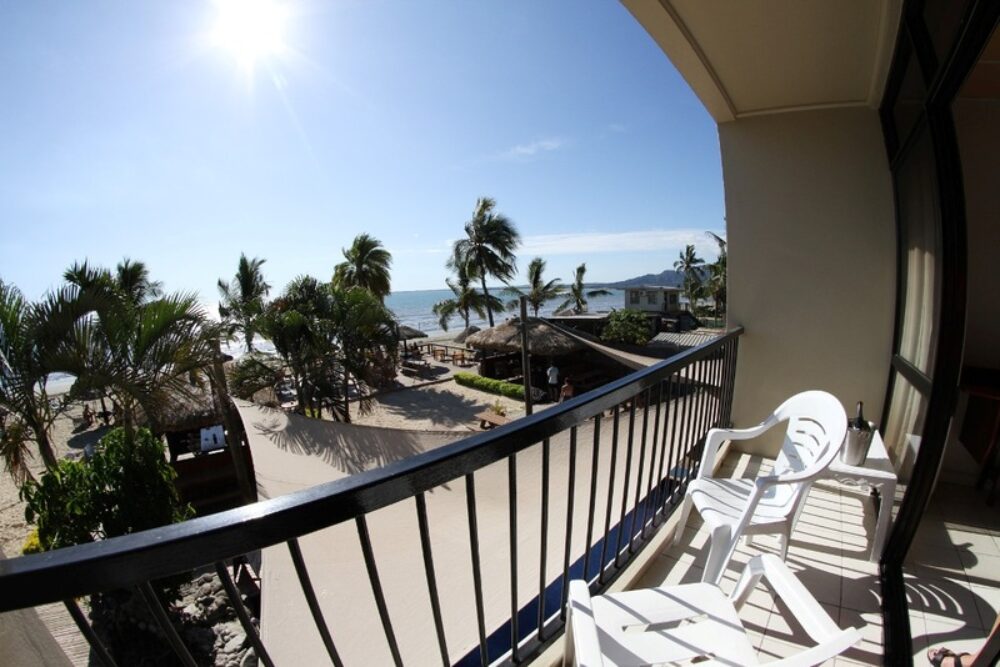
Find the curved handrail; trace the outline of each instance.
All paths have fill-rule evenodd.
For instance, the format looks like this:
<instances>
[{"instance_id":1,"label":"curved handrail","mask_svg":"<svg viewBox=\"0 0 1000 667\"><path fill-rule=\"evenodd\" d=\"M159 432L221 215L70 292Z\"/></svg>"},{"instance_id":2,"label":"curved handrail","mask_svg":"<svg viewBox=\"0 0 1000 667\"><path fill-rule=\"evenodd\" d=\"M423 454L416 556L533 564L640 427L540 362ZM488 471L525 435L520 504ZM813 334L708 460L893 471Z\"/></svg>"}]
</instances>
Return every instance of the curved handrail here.
<instances>
[{"instance_id":1,"label":"curved handrail","mask_svg":"<svg viewBox=\"0 0 1000 667\"><path fill-rule=\"evenodd\" d=\"M739 326L711 341L546 410L483 433L376 469L265 501L163 527L97 542L0 561L0 612L53 602L107 590L129 587L265 548L380 509L485 467L616 406L681 369L715 353L720 346L744 333Z\"/></svg>"}]
</instances>

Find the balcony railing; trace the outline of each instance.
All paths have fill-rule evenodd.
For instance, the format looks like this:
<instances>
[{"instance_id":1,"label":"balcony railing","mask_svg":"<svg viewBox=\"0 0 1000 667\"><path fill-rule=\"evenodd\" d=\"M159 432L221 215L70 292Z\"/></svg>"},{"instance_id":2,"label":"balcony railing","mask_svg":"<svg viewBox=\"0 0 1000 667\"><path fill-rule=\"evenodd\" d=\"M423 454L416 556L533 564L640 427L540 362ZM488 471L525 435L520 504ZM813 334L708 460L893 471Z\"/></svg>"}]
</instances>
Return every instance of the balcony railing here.
<instances>
[{"instance_id":1,"label":"balcony railing","mask_svg":"<svg viewBox=\"0 0 1000 667\"><path fill-rule=\"evenodd\" d=\"M563 403L488 432L360 474L240 508L141 533L0 562L0 612L63 601L92 648L92 654L109 665L115 664L74 599L94 593L122 589L134 589L145 599L160 630L183 665L196 664L163 607L157 581L207 566L215 569L259 659L266 665L274 664L235 587L227 567L233 558L285 543L315 627L333 665L354 661L341 642L358 638L326 622L298 537L353 520L382 634L372 627L363 638L366 656L378 655L374 645L384 639L385 657L396 664L416 662L400 645L393 625L413 621L391 615L369 527L380 520L375 511L410 502L419 540L400 538L394 549L410 557L425 581L434 631L425 638L435 648L420 654L421 662L436 654L444 664L528 663L562 634L568 580L585 577L594 592L605 590L641 551L675 509L699 463L701 446L708 429L729 422L740 327L702 345ZM468 553L461 558L432 539L433 508L426 494L451 482L448 493L463 492ZM463 605L475 606L475 634L467 636L443 621L459 613L446 607L456 596L450 585L448 595L441 596L442 557L447 557L447 577L454 580L457 561L470 570L472 583ZM479 521L484 502L497 502L497 494L477 502L476 483L498 481L506 490L504 521ZM506 547L480 551L483 540ZM527 571L536 585L525 585L522 575Z\"/></svg>"}]
</instances>

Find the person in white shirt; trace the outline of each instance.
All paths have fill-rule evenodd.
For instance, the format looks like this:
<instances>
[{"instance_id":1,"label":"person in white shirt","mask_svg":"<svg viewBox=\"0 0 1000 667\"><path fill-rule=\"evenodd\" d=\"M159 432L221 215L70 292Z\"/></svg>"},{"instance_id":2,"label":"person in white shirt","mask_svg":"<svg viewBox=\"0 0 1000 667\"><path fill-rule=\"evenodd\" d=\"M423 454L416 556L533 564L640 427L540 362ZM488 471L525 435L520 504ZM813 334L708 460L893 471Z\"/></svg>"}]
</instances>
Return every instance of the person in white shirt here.
<instances>
[{"instance_id":1,"label":"person in white shirt","mask_svg":"<svg viewBox=\"0 0 1000 667\"><path fill-rule=\"evenodd\" d=\"M559 392L560 388L559 383L559 370L552 361L546 372L547 376L549 397L551 401L556 402L559 398Z\"/></svg>"}]
</instances>

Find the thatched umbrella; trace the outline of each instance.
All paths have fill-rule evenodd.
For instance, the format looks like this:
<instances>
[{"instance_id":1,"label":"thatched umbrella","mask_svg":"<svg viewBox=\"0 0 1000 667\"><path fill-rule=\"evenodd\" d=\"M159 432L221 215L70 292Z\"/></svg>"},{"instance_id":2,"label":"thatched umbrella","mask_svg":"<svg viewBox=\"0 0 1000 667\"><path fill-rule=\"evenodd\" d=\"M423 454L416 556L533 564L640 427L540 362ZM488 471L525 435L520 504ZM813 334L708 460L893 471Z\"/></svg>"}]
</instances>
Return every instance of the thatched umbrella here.
<instances>
[{"instance_id":1,"label":"thatched umbrella","mask_svg":"<svg viewBox=\"0 0 1000 667\"><path fill-rule=\"evenodd\" d=\"M398 325L397 330L399 340L404 341L404 356L408 354L408 346L406 341L417 338L427 337L426 333L416 328L405 325Z\"/></svg>"},{"instance_id":2,"label":"thatched umbrella","mask_svg":"<svg viewBox=\"0 0 1000 667\"><path fill-rule=\"evenodd\" d=\"M542 320L529 318L527 322L528 350L531 355L558 356L572 353L584 349L584 345L573 338L555 329ZM504 323L468 336L465 340L466 345L479 349L506 352L516 352L521 350L521 327L519 319L513 319Z\"/></svg>"},{"instance_id":3,"label":"thatched umbrella","mask_svg":"<svg viewBox=\"0 0 1000 667\"><path fill-rule=\"evenodd\" d=\"M454 342L458 343L462 343L466 342L467 338L471 335L481 331L481 329L474 325L470 325L454 338Z\"/></svg>"},{"instance_id":4,"label":"thatched umbrella","mask_svg":"<svg viewBox=\"0 0 1000 667\"><path fill-rule=\"evenodd\" d=\"M416 328L405 325L400 325L398 328L399 338L404 341L417 338L427 337L428 334Z\"/></svg>"}]
</instances>

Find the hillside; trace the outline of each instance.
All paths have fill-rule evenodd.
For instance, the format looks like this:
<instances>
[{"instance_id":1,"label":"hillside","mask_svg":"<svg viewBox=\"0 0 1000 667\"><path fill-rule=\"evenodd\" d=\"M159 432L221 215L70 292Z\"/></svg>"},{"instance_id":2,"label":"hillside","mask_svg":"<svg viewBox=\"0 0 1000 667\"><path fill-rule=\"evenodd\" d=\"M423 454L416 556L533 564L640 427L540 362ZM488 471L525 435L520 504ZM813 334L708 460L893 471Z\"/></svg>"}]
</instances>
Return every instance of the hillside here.
<instances>
[{"instance_id":1,"label":"hillside","mask_svg":"<svg viewBox=\"0 0 1000 667\"><path fill-rule=\"evenodd\" d=\"M612 283L605 283L600 286L604 287L622 289L627 287L644 285L657 286L667 286L680 287L683 283L683 274L677 271L668 269L658 274L648 274Z\"/></svg>"}]
</instances>

